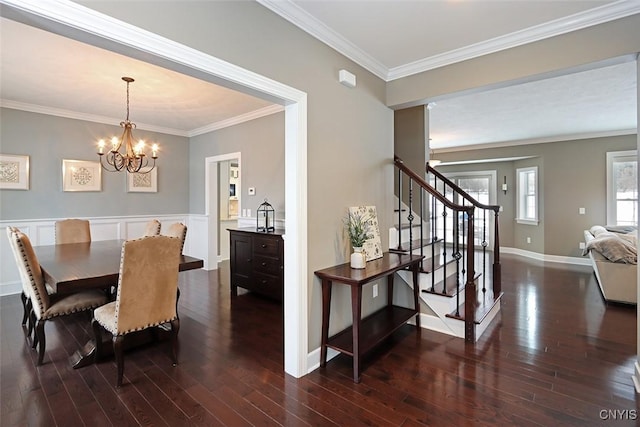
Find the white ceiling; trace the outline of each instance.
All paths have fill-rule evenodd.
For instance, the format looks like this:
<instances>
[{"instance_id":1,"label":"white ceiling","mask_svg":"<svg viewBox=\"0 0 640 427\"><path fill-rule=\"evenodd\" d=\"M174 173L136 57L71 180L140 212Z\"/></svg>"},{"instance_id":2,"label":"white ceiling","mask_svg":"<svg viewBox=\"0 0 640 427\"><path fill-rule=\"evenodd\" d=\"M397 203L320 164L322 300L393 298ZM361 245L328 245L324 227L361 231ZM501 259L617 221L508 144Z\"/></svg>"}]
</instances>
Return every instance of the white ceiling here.
<instances>
[{"instance_id":1,"label":"white ceiling","mask_svg":"<svg viewBox=\"0 0 640 427\"><path fill-rule=\"evenodd\" d=\"M264 5L387 81L510 47L640 12L640 2L632 1L494 1L384 0L339 1L323 0L258 0ZM137 80L131 86L131 118L139 128L189 136L215 129L243 118L254 117L281 110L268 102L162 68L2 18L0 22L0 101L2 106L116 124L124 118L126 86L119 77L130 76ZM475 144L538 140L579 135L627 133L636 130L635 62L626 59L602 67L520 85L437 100L431 112L432 147L436 149Z\"/></svg>"}]
</instances>

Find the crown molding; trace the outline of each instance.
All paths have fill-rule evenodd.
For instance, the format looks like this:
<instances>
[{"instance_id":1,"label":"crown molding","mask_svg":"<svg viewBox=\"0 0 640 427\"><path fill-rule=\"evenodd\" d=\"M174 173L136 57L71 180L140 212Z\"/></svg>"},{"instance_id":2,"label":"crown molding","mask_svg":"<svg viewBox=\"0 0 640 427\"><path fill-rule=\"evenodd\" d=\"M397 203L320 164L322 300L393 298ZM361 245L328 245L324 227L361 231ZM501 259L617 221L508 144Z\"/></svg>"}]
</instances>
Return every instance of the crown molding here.
<instances>
[{"instance_id":1,"label":"crown molding","mask_svg":"<svg viewBox=\"0 0 640 427\"><path fill-rule=\"evenodd\" d=\"M284 107L276 104L269 106L201 127L188 131L158 126L136 122L136 129L184 137L191 137L232 126L263 117L280 112L284 111ZM105 116L95 115L74 111L42 106L3 99L0 99L0 107L66 118L86 121L110 125L114 125L118 124L123 120Z\"/></svg>"},{"instance_id":2,"label":"crown molding","mask_svg":"<svg viewBox=\"0 0 640 427\"><path fill-rule=\"evenodd\" d=\"M622 0L552 21L479 43L454 50L390 69L388 73L388 81L397 79L444 66L504 50L564 34L640 13L640 2Z\"/></svg>"},{"instance_id":3,"label":"crown molding","mask_svg":"<svg viewBox=\"0 0 640 427\"><path fill-rule=\"evenodd\" d=\"M527 139L489 143L471 144L452 147L451 146L432 148L431 150L434 155L442 153L447 153L474 150L509 147L525 145L548 143L568 141L600 138L620 136L633 135L637 134L637 129L624 129L618 130L569 134Z\"/></svg>"},{"instance_id":4,"label":"crown molding","mask_svg":"<svg viewBox=\"0 0 640 427\"><path fill-rule=\"evenodd\" d=\"M42 114L66 118L86 121L110 125L119 125L122 119L90 114L74 111L19 102L5 99L0 99L0 107ZM189 136L188 132L181 130L136 122L136 129L149 131L185 137Z\"/></svg>"},{"instance_id":5,"label":"crown molding","mask_svg":"<svg viewBox=\"0 0 640 427\"><path fill-rule=\"evenodd\" d=\"M276 104L269 106L224 120L217 122L189 131L187 136L191 137L196 136L221 129L239 124L277 113L284 111L284 107L280 105Z\"/></svg>"},{"instance_id":6,"label":"crown molding","mask_svg":"<svg viewBox=\"0 0 640 427\"><path fill-rule=\"evenodd\" d=\"M347 57L387 82L437 68L515 47L549 38L640 13L640 2L636 1L622 0L605 5L499 37L396 67L388 68L376 59L315 18L290 0L257 0L259 3Z\"/></svg>"},{"instance_id":7,"label":"crown molding","mask_svg":"<svg viewBox=\"0 0 640 427\"><path fill-rule=\"evenodd\" d=\"M386 66L335 31L289 0L255 0L260 4L301 29L366 69L378 77L386 81L389 70Z\"/></svg>"}]
</instances>

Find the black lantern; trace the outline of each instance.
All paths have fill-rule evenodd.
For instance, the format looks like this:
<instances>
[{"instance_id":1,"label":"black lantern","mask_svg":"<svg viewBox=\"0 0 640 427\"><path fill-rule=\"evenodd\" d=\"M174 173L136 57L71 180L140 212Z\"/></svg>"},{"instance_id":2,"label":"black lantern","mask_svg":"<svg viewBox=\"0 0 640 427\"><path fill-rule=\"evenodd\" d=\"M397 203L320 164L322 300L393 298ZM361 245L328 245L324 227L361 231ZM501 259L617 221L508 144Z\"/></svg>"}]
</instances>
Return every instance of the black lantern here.
<instances>
[{"instance_id":1,"label":"black lantern","mask_svg":"<svg viewBox=\"0 0 640 427\"><path fill-rule=\"evenodd\" d=\"M266 232L275 231L275 211L271 204L268 203L266 198L265 201L258 207L257 212L257 232Z\"/></svg>"}]
</instances>

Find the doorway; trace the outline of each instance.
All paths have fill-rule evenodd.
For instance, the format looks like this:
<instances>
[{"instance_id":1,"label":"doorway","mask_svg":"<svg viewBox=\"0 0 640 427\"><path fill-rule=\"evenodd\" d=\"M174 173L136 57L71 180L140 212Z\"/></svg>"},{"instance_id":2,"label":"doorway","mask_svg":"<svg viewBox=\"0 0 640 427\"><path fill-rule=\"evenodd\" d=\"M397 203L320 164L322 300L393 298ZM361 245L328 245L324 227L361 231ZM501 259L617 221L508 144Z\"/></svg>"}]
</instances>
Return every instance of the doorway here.
<instances>
[{"instance_id":1,"label":"doorway","mask_svg":"<svg viewBox=\"0 0 640 427\"><path fill-rule=\"evenodd\" d=\"M1 15L34 27L119 53L127 56L274 102L285 107L285 197L287 201L285 211L286 223L285 250L284 319L284 371L295 377L301 377L308 372L308 300L307 195L307 94L299 90L161 36L154 34L91 9L79 6L72 2L54 3L42 2L38 4L5 2ZM195 246L208 253L217 254L217 243L207 240ZM127 38L114 38L112 34L121 34L125 27ZM208 252L212 245L216 247L216 251ZM211 179L198 176L198 180ZM210 205L208 200L205 209Z\"/></svg>"},{"instance_id":2,"label":"doorway","mask_svg":"<svg viewBox=\"0 0 640 427\"><path fill-rule=\"evenodd\" d=\"M230 173L231 169L231 164L235 164L236 175L233 179L235 187L234 193L236 209L240 204L239 196L241 192L241 151L205 158L205 202L209 233L207 237L208 250L210 262L209 269L217 269L217 263L224 259L223 240L226 235L228 243L228 233L222 232L226 230L224 225L234 221L229 215L231 197L230 190L223 192L222 188L230 187L231 181ZM227 213L226 218L222 210L224 209ZM237 226L237 214L235 220ZM215 263L211 260L215 259Z\"/></svg>"}]
</instances>

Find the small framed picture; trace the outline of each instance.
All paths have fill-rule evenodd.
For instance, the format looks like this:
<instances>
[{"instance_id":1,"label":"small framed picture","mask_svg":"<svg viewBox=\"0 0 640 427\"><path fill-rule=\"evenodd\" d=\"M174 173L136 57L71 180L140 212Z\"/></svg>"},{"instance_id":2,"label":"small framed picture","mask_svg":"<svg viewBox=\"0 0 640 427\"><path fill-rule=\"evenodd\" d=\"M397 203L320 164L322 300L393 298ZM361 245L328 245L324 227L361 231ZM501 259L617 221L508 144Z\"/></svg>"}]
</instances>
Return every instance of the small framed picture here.
<instances>
[{"instance_id":1,"label":"small framed picture","mask_svg":"<svg viewBox=\"0 0 640 427\"><path fill-rule=\"evenodd\" d=\"M101 168L100 163L96 161L70 160L65 159L63 162L62 172L63 182L63 191L68 192L76 192L101 191Z\"/></svg>"},{"instance_id":2,"label":"small framed picture","mask_svg":"<svg viewBox=\"0 0 640 427\"><path fill-rule=\"evenodd\" d=\"M127 173L127 192L157 192L157 167L152 169L149 167L143 167L139 173Z\"/></svg>"},{"instance_id":3,"label":"small framed picture","mask_svg":"<svg viewBox=\"0 0 640 427\"><path fill-rule=\"evenodd\" d=\"M29 189L29 156L21 155L12 155L0 154L0 189L27 190Z\"/></svg>"}]
</instances>

